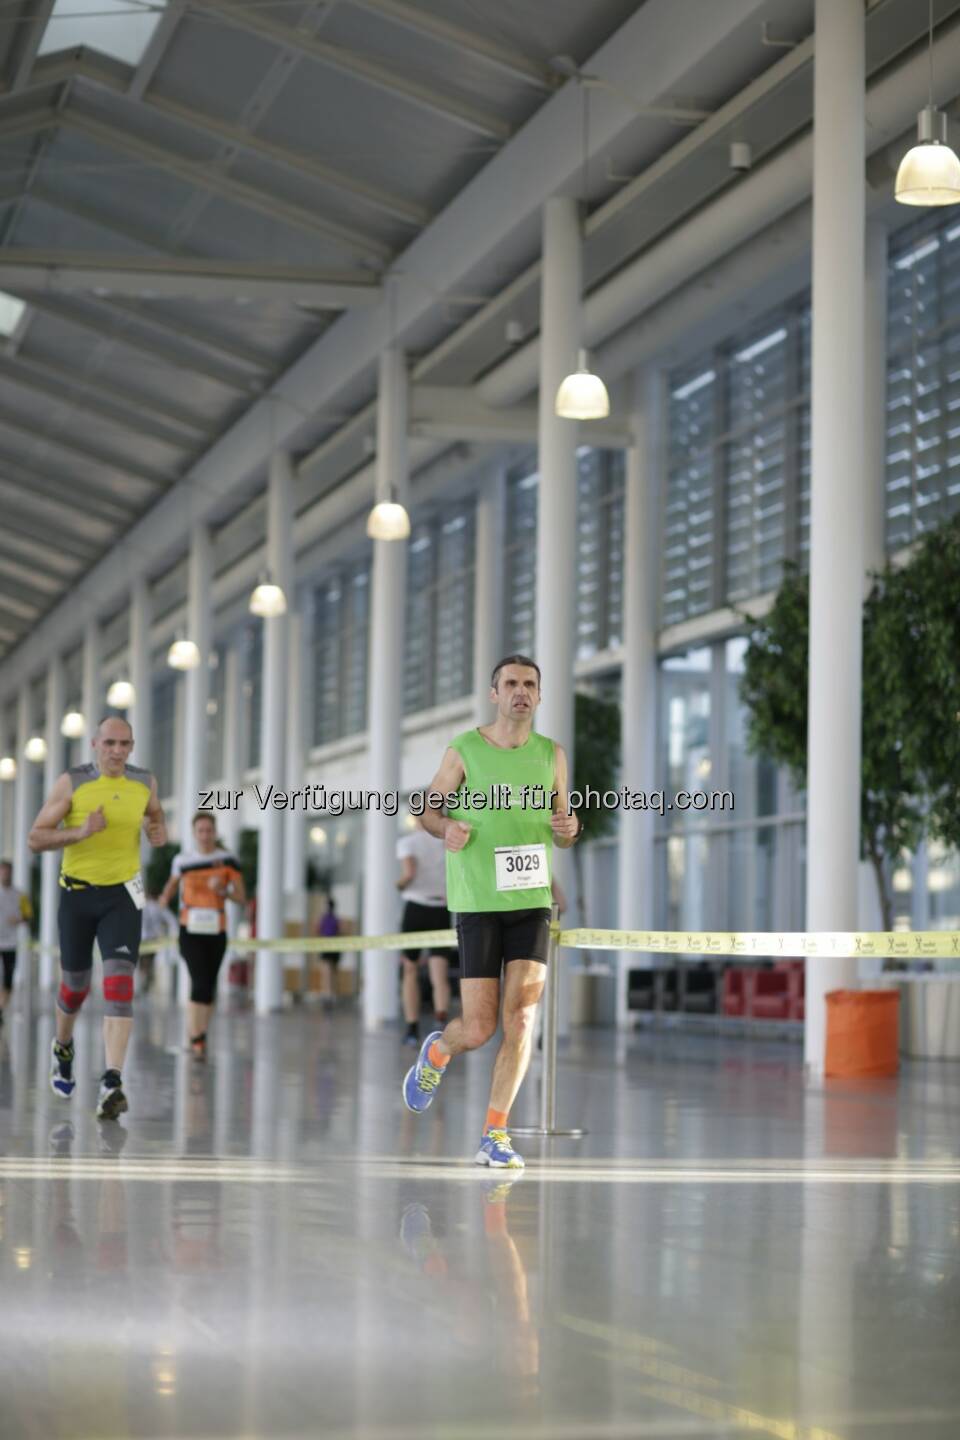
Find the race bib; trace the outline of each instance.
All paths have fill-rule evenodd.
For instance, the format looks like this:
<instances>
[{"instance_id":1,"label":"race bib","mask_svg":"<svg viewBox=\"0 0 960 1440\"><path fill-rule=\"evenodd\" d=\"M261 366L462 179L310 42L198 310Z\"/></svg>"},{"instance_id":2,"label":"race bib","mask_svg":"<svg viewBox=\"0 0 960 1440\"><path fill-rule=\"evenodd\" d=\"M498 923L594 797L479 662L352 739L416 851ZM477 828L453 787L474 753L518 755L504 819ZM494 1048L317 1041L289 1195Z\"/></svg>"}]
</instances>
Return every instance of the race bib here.
<instances>
[{"instance_id":1,"label":"race bib","mask_svg":"<svg viewBox=\"0 0 960 1440\"><path fill-rule=\"evenodd\" d=\"M544 887L549 885L545 843L514 846L495 846L496 885L497 891L520 890Z\"/></svg>"},{"instance_id":2,"label":"race bib","mask_svg":"<svg viewBox=\"0 0 960 1440\"><path fill-rule=\"evenodd\" d=\"M220 933L221 923L221 914L219 910L212 908L191 907L188 912L186 929L188 933L206 935Z\"/></svg>"},{"instance_id":3,"label":"race bib","mask_svg":"<svg viewBox=\"0 0 960 1440\"><path fill-rule=\"evenodd\" d=\"M125 887L138 911L144 909L145 897L142 877L139 872L129 881L125 883Z\"/></svg>"}]
</instances>

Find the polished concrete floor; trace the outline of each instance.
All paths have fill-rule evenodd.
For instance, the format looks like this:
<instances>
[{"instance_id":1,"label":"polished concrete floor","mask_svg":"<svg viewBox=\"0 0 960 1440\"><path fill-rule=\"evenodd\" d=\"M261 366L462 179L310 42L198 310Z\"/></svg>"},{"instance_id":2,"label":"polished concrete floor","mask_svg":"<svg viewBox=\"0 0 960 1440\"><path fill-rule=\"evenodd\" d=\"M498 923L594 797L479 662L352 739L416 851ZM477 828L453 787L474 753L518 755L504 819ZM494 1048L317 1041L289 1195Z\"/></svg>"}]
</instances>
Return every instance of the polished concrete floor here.
<instances>
[{"instance_id":1,"label":"polished concrete floor","mask_svg":"<svg viewBox=\"0 0 960 1440\"><path fill-rule=\"evenodd\" d=\"M393 1036L363 1037L350 1010L327 1016L311 1010L258 1020L243 1011L218 1018L206 1067L177 1052L177 1012L141 1004L127 1076L132 1112L119 1123L98 1125L92 1114L100 1047L95 1013L78 1029L78 1093L68 1106L46 1088L51 1012L21 1005L0 1037L0 1437L110 1440L114 1437L365 1437L376 1440L477 1440L481 1437L778 1437L782 1440L954 1440L960 1432L960 1066L913 1064L897 1082L805 1087L798 1044L646 1032L619 1042L607 1032L581 1032L561 1054L560 1122L588 1127L582 1141L523 1141L529 1169L515 1185L472 1166L491 1059L484 1053L455 1063L430 1113L418 1118L403 1110L397 1085L410 1057ZM534 1121L539 1081L536 1061L514 1119Z\"/></svg>"}]
</instances>

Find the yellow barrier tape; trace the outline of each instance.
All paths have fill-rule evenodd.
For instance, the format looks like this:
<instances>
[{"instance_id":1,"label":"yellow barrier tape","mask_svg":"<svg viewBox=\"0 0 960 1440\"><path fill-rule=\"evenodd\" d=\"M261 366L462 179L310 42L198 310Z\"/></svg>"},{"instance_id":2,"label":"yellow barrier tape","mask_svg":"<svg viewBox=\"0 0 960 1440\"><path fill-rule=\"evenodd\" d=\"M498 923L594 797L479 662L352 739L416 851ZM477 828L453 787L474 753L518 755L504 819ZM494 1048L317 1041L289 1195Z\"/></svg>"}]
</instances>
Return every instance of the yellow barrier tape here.
<instances>
[{"instance_id":1,"label":"yellow barrier tape","mask_svg":"<svg viewBox=\"0 0 960 1440\"><path fill-rule=\"evenodd\" d=\"M960 932L943 931L891 932L735 932L632 931L598 930L581 928L560 931L559 944L565 948L622 950L659 953L752 958L805 958L858 957L913 959L960 958Z\"/></svg>"},{"instance_id":2,"label":"yellow barrier tape","mask_svg":"<svg viewBox=\"0 0 960 1440\"><path fill-rule=\"evenodd\" d=\"M915 960L946 958L960 959L960 932L944 931L890 932L730 932L630 931L579 928L564 930L552 925L561 948L594 949L751 959L855 957ZM452 928L417 932L395 932L376 936L286 937L281 939L235 938L228 942L232 951L273 951L283 953L331 953L456 947L458 934ZM142 943L139 953L154 953L177 947L175 936ZM38 951L43 947L33 941L29 948Z\"/></svg>"}]
</instances>

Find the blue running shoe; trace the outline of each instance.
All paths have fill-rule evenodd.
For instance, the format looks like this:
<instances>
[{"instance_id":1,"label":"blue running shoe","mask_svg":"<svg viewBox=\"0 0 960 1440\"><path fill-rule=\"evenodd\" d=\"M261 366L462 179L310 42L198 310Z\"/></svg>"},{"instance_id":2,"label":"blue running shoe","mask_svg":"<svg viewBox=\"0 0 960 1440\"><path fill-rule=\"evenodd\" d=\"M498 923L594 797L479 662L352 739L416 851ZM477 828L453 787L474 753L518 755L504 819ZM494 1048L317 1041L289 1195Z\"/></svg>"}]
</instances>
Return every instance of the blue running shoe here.
<instances>
[{"instance_id":1,"label":"blue running shoe","mask_svg":"<svg viewBox=\"0 0 960 1440\"><path fill-rule=\"evenodd\" d=\"M484 1134L478 1151L475 1157L476 1164L496 1168L523 1169L525 1163L522 1157L514 1151L509 1134L503 1129L491 1129Z\"/></svg>"},{"instance_id":2,"label":"blue running shoe","mask_svg":"<svg viewBox=\"0 0 960 1440\"><path fill-rule=\"evenodd\" d=\"M443 1077L444 1070L436 1068L429 1063L428 1055L431 1045L442 1037L442 1031L436 1031L428 1035L421 1047L417 1062L406 1074L402 1087L403 1100L408 1109L418 1113L426 1110L432 1102L435 1091Z\"/></svg>"},{"instance_id":3,"label":"blue running shoe","mask_svg":"<svg viewBox=\"0 0 960 1440\"><path fill-rule=\"evenodd\" d=\"M74 1093L76 1082L73 1073L75 1053L72 1039L66 1047L54 1039L52 1043L52 1051L50 1075L50 1083L53 1093L61 1098L70 1099Z\"/></svg>"}]
</instances>

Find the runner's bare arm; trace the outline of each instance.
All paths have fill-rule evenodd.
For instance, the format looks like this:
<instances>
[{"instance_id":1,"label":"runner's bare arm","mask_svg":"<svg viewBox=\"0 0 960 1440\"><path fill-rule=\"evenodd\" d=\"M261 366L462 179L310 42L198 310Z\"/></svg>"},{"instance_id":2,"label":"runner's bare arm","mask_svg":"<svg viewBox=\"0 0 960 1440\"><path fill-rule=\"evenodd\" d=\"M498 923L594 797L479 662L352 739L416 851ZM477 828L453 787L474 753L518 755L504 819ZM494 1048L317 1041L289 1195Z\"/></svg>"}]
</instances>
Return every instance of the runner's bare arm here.
<instances>
[{"instance_id":1,"label":"runner's bare arm","mask_svg":"<svg viewBox=\"0 0 960 1440\"><path fill-rule=\"evenodd\" d=\"M555 747L555 770L553 812L551 819L551 827L555 844L562 849L569 848L575 843L580 831L580 823L576 815L569 811L569 793L567 757L563 748L558 743Z\"/></svg>"},{"instance_id":2,"label":"runner's bare arm","mask_svg":"<svg viewBox=\"0 0 960 1440\"><path fill-rule=\"evenodd\" d=\"M450 819L439 810L426 804L421 818L425 831L443 840L447 850L455 852L463 849L470 837L471 826ZM448 747L440 767L427 791L427 799L433 794L444 796L457 791L461 787L465 774L462 758L457 751Z\"/></svg>"},{"instance_id":3,"label":"runner's bare arm","mask_svg":"<svg viewBox=\"0 0 960 1440\"><path fill-rule=\"evenodd\" d=\"M102 806L91 813L81 827L62 828L62 822L72 806L72 785L69 774L64 773L58 779L36 818L28 836L28 846L32 853L39 853L61 849L84 840L107 826Z\"/></svg>"},{"instance_id":4,"label":"runner's bare arm","mask_svg":"<svg viewBox=\"0 0 960 1440\"><path fill-rule=\"evenodd\" d=\"M155 847L159 847L167 843L167 834L164 814L158 798L156 778L152 778L151 793L144 817L143 827L150 844Z\"/></svg>"},{"instance_id":5,"label":"runner's bare arm","mask_svg":"<svg viewBox=\"0 0 960 1440\"><path fill-rule=\"evenodd\" d=\"M172 873L163 888L158 897L158 903L164 907L168 908L179 884L179 876Z\"/></svg>"},{"instance_id":6,"label":"runner's bare arm","mask_svg":"<svg viewBox=\"0 0 960 1440\"><path fill-rule=\"evenodd\" d=\"M408 887L415 877L416 873L416 859L410 855L401 859L401 872L396 884L396 888L401 891Z\"/></svg>"}]
</instances>

